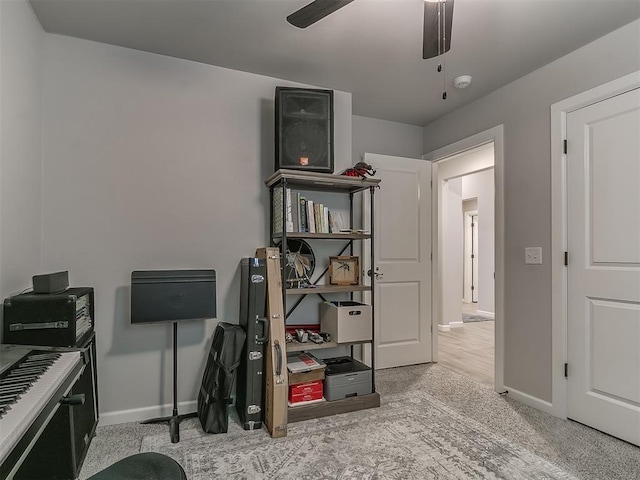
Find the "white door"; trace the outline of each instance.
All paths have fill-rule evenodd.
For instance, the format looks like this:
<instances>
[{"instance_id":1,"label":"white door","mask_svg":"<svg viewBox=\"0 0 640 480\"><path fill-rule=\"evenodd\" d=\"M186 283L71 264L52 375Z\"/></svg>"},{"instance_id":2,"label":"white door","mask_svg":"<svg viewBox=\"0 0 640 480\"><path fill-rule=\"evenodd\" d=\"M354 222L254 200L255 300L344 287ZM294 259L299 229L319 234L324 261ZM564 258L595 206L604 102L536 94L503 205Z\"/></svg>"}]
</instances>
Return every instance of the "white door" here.
<instances>
[{"instance_id":1,"label":"white door","mask_svg":"<svg viewBox=\"0 0 640 480\"><path fill-rule=\"evenodd\" d=\"M374 245L375 263L374 270L377 275L375 286L375 368L384 368L430 362L432 358L431 341L431 208L431 163L425 160L369 154L365 154L365 162L373 166L376 171L376 177L381 179L380 189L375 193L374 227Z\"/></svg>"},{"instance_id":2,"label":"white door","mask_svg":"<svg viewBox=\"0 0 640 480\"><path fill-rule=\"evenodd\" d=\"M567 166L568 257L568 396L568 417L640 446L640 88L578 110L567 115L567 137L568 143Z\"/></svg>"}]
</instances>

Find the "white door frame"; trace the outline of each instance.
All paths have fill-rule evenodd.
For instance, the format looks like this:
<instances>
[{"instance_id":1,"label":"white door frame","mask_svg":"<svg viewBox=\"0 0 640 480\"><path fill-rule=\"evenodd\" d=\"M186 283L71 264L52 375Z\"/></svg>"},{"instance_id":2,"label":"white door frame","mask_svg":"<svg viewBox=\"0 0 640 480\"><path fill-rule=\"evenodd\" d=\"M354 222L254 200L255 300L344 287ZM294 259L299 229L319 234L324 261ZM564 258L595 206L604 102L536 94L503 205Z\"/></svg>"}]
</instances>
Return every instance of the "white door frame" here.
<instances>
[{"instance_id":1,"label":"white door frame","mask_svg":"<svg viewBox=\"0 0 640 480\"><path fill-rule=\"evenodd\" d=\"M423 159L434 162L434 167L437 168L437 162L452 156L488 143L493 142L494 148L495 232L495 357L494 387L495 391L501 393L505 391L504 384L504 288L505 284L504 275L504 147L504 128L502 124L423 155ZM434 220L432 231L432 248L435 253L432 268L433 275L437 275L440 267L437 251L438 245L438 222ZM437 169L431 176L436 179L434 183L432 203L433 213L432 218L437 220L438 198L440 186L437 180ZM436 308L440 300L437 288L437 278L433 277L434 290L433 301L434 310L433 319L433 332L438 331L438 317ZM437 362L437 335L433 333L432 341L433 362Z\"/></svg>"},{"instance_id":2,"label":"white door frame","mask_svg":"<svg viewBox=\"0 0 640 480\"><path fill-rule=\"evenodd\" d=\"M551 179L552 223L551 263L552 277L552 401L550 413L563 418L567 418L567 386L564 374L564 365L567 360L567 295L567 270L564 264L564 254L567 249L567 223L566 156L564 152L564 141L566 137L566 119L568 113L636 88L640 88L640 70L551 105Z\"/></svg>"}]
</instances>

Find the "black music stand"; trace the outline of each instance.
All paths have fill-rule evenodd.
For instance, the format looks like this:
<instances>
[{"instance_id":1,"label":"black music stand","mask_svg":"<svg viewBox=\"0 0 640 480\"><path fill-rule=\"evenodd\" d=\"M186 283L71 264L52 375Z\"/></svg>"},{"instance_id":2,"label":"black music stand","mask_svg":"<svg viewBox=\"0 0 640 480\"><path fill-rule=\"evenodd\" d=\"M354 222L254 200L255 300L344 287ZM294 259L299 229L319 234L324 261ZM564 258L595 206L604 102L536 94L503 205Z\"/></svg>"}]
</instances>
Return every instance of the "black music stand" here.
<instances>
[{"instance_id":1,"label":"black music stand","mask_svg":"<svg viewBox=\"0 0 640 480\"><path fill-rule=\"evenodd\" d=\"M182 419L196 416L197 413L179 415L177 404L177 347L178 321L211 318L216 318L216 275L214 270L156 270L152 271L134 271L131 275L131 324L173 321L173 408L171 416L155 418L141 422L142 424L161 423L168 423L170 428L171 443L179 443L179 425Z\"/></svg>"}]
</instances>

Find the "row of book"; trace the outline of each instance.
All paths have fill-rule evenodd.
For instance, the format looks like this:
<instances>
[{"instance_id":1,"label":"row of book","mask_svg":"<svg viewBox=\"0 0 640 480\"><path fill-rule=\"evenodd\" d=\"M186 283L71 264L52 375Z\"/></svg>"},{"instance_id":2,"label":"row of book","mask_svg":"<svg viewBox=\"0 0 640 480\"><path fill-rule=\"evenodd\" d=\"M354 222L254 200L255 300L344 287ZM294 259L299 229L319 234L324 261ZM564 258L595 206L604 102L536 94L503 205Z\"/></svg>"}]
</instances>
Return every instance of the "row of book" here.
<instances>
[{"instance_id":1,"label":"row of book","mask_svg":"<svg viewBox=\"0 0 640 480\"><path fill-rule=\"evenodd\" d=\"M286 232L331 233L339 233L344 228L342 217L340 212L332 212L325 206L321 203L317 203L312 200L307 198L299 193L287 188L284 197L286 204ZM278 187L273 189L273 211L274 217L273 233L277 234L282 232L282 221L283 203L282 187Z\"/></svg>"}]
</instances>

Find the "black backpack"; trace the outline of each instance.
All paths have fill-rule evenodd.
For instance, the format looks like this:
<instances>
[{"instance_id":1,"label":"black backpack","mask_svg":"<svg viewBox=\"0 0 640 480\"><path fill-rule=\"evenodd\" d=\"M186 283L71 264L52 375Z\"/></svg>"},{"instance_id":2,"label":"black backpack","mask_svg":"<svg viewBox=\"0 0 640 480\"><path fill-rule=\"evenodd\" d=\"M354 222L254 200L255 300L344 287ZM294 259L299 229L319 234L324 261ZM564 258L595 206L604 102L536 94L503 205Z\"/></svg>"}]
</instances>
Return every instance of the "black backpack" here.
<instances>
[{"instance_id":1,"label":"black backpack","mask_svg":"<svg viewBox=\"0 0 640 480\"><path fill-rule=\"evenodd\" d=\"M226 433L228 428L228 413L229 401L237 369L240 362L246 335L242 327L224 322L219 322L215 330L198 398L198 406L197 411L203 430L207 433Z\"/></svg>"}]
</instances>

